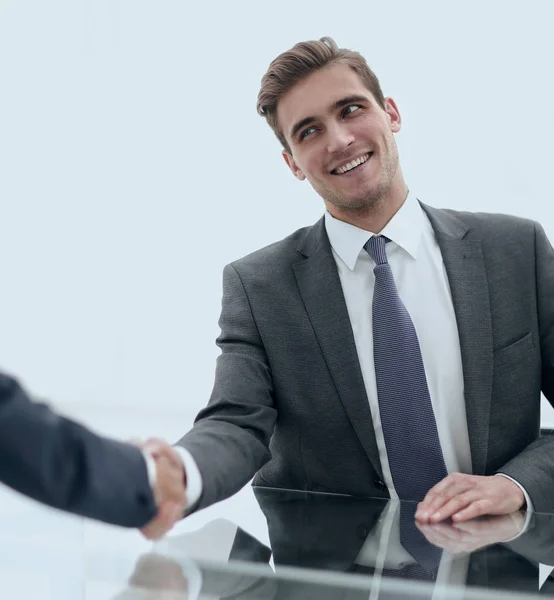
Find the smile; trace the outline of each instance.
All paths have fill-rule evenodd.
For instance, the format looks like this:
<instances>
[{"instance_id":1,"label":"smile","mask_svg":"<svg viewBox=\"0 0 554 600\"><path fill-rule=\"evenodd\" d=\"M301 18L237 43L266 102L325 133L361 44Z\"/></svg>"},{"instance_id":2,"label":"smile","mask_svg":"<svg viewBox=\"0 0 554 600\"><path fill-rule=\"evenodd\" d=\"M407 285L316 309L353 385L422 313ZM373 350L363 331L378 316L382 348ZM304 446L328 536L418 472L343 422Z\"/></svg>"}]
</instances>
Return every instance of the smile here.
<instances>
[{"instance_id":1,"label":"smile","mask_svg":"<svg viewBox=\"0 0 554 600\"><path fill-rule=\"evenodd\" d=\"M363 155L351 161L346 164L336 168L331 171L332 174L338 175L342 175L358 167L368 161L371 157L373 153L371 152Z\"/></svg>"}]
</instances>

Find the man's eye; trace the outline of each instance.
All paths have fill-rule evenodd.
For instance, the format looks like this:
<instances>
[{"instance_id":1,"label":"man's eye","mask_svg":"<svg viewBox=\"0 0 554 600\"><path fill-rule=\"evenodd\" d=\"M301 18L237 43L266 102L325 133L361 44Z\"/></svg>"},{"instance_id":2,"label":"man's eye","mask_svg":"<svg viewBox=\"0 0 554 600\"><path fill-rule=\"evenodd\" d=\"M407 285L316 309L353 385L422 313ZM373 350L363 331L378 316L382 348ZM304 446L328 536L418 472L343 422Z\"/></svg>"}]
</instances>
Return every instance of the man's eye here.
<instances>
[{"instance_id":1,"label":"man's eye","mask_svg":"<svg viewBox=\"0 0 554 600\"><path fill-rule=\"evenodd\" d=\"M303 130L300 136L301 141L302 140L306 138L310 133L310 132L315 131L315 129L314 127L310 127L304 130Z\"/></svg>"},{"instance_id":2,"label":"man's eye","mask_svg":"<svg viewBox=\"0 0 554 600\"><path fill-rule=\"evenodd\" d=\"M344 111L344 115L353 114L351 113L355 112L361 108L359 105L349 105L351 106L347 106Z\"/></svg>"}]
</instances>

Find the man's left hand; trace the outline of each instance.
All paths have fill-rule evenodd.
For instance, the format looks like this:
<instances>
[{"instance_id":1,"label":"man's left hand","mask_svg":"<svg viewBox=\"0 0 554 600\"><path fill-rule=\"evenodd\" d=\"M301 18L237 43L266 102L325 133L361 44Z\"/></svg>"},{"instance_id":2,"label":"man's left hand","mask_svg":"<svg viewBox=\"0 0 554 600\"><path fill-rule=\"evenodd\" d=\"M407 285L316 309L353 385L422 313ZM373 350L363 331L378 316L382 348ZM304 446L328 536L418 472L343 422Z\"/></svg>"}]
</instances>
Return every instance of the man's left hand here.
<instances>
[{"instance_id":1,"label":"man's left hand","mask_svg":"<svg viewBox=\"0 0 554 600\"><path fill-rule=\"evenodd\" d=\"M437 523L451 517L454 522L461 522L483 515L497 515L508 514L518 510L525 504L524 494L517 484L502 475L484 476L471 475L459 473L452 473L432 488L418 506L415 516L416 520L421 523Z\"/></svg>"}]
</instances>

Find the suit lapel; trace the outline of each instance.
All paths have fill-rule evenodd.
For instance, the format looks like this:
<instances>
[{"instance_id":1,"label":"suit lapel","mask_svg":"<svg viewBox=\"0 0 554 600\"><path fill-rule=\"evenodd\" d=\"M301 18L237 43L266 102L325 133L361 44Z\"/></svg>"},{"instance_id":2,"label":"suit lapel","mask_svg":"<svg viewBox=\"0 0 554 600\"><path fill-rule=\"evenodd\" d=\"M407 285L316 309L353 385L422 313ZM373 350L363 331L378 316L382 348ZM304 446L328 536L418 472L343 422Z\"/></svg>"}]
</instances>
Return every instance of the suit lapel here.
<instances>
[{"instance_id":1,"label":"suit lapel","mask_svg":"<svg viewBox=\"0 0 554 600\"><path fill-rule=\"evenodd\" d=\"M355 431L375 471L383 478L378 449L375 437L370 409L356 349L351 325L336 265L322 219L310 229L299 250L306 258L293 265L299 290L340 399Z\"/></svg>"},{"instance_id":2,"label":"suit lapel","mask_svg":"<svg viewBox=\"0 0 554 600\"><path fill-rule=\"evenodd\" d=\"M434 230L439 247L441 251L450 287L457 323L463 369L464 391L473 470L474 474L485 474L488 441L490 406L492 387L493 364L492 357L492 329L487 277L480 240L468 239L468 226L448 212L422 205Z\"/></svg>"},{"instance_id":3,"label":"suit lapel","mask_svg":"<svg viewBox=\"0 0 554 600\"><path fill-rule=\"evenodd\" d=\"M487 277L480 239L470 239L468 226L450 213L421 204L431 223L442 255L450 287L457 324L461 353L467 418L473 474L485 474L487 454L493 367L492 356L492 329ZM335 262L322 218L309 231L298 249L306 258L293 265L300 293L329 369L341 402L363 447L376 472L383 478L370 410L358 358L350 321Z\"/></svg>"}]
</instances>

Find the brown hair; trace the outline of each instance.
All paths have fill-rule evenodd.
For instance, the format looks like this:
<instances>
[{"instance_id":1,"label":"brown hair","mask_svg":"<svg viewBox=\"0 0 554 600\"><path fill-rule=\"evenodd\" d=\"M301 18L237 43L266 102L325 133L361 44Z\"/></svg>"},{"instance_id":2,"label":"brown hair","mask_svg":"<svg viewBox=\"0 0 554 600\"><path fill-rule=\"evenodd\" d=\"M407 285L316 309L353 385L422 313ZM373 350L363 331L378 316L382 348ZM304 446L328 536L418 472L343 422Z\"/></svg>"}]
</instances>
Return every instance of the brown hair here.
<instances>
[{"instance_id":1,"label":"brown hair","mask_svg":"<svg viewBox=\"0 0 554 600\"><path fill-rule=\"evenodd\" d=\"M364 57L355 51L339 48L333 39L329 37L322 37L319 41L314 40L298 43L289 50L281 54L272 61L261 82L261 87L258 95L257 108L258 113L265 118L286 151L290 153L290 149L283 133L277 123L277 105L281 97L298 82L314 72L337 63L344 63L354 70L382 108L384 108L385 102L378 78L369 67Z\"/></svg>"}]
</instances>

